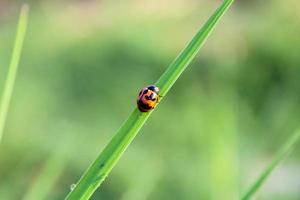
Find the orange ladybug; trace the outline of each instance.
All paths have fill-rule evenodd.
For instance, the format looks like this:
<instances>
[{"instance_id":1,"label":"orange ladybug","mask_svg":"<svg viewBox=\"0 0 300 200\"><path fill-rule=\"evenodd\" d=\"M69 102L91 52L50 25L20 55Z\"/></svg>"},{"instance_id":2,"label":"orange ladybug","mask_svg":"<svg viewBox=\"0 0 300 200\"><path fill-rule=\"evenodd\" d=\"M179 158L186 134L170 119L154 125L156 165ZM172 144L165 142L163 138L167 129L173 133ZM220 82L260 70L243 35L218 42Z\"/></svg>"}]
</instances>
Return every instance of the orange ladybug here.
<instances>
[{"instance_id":1,"label":"orange ladybug","mask_svg":"<svg viewBox=\"0 0 300 200\"><path fill-rule=\"evenodd\" d=\"M142 89L139 94L137 101L137 105L138 109L142 112L148 112L154 109L158 102L159 94L158 96L159 89L158 87L154 85L150 85Z\"/></svg>"}]
</instances>

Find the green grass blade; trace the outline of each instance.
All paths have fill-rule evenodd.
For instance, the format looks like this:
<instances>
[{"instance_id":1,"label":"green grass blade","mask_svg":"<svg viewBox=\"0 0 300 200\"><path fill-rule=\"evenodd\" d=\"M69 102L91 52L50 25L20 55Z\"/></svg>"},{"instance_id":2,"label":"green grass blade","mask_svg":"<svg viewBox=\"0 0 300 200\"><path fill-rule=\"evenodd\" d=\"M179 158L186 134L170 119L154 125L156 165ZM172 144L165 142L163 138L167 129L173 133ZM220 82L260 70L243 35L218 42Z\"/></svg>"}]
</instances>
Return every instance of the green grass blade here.
<instances>
[{"instance_id":1,"label":"green grass blade","mask_svg":"<svg viewBox=\"0 0 300 200\"><path fill-rule=\"evenodd\" d=\"M244 194L241 199L243 200L247 200L251 198L259 189L263 184L275 168L292 152L296 145L300 137L300 130L297 130L282 147L276 155L272 161L267 167L256 180L252 185Z\"/></svg>"},{"instance_id":2,"label":"green grass blade","mask_svg":"<svg viewBox=\"0 0 300 200\"><path fill-rule=\"evenodd\" d=\"M113 138L94 162L83 175L74 189L70 192L66 198L68 200L82 200L89 199L94 192L104 180L121 156L148 118L152 112L142 113L136 108L117 132ZM168 91L195 56L198 51L204 43L204 42L221 17L233 2L233 0L225 0L221 5L209 19L203 27L194 37L188 45L171 64L169 67L156 84L160 89L160 95L165 96Z\"/></svg>"},{"instance_id":3,"label":"green grass blade","mask_svg":"<svg viewBox=\"0 0 300 200\"><path fill-rule=\"evenodd\" d=\"M65 158L60 155L53 155L48 159L40 173L40 174L32 183L29 188L29 189L25 195L24 194L23 200L44 199L46 199L47 195L48 195L55 185L58 179L66 166L67 162Z\"/></svg>"},{"instance_id":4,"label":"green grass blade","mask_svg":"<svg viewBox=\"0 0 300 200\"><path fill-rule=\"evenodd\" d=\"M156 84L160 89L160 95L163 96L165 95L182 73L190 63L204 43L207 38L212 31L216 24L225 12L233 2L235 0L224 0L223 4L220 6L208 20L187 46L171 64L169 67L156 83Z\"/></svg>"},{"instance_id":5,"label":"green grass blade","mask_svg":"<svg viewBox=\"0 0 300 200\"><path fill-rule=\"evenodd\" d=\"M3 95L1 100L0 111L0 143L2 139L2 138L8 111L13 91L15 81L17 72L23 44L27 27L29 10L29 6L26 4L24 4L21 9L21 11L18 24L16 37L11 60L8 71L8 73L4 88Z\"/></svg>"}]
</instances>

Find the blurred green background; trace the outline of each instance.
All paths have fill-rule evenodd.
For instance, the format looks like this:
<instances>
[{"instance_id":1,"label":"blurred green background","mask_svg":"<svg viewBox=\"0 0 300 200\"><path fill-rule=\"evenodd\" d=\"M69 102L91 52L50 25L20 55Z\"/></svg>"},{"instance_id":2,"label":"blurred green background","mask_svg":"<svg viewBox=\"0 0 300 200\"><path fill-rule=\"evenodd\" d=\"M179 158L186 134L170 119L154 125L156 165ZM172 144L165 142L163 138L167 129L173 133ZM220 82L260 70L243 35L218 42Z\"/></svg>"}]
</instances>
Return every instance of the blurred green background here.
<instances>
[{"instance_id":1,"label":"blurred green background","mask_svg":"<svg viewBox=\"0 0 300 200\"><path fill-rule=\"evenodd\" d=\"M153 84L219 4L221 0L134 0L112 1L107 0L67 1L28 1L31 7L30 20L11 106L0 150L0 200L64 199L71 187L100 152L133 109L138 92L143 86ZM92 199L119 200L165 200L198 199L229 200L236 199L269 162L274 154L299 125L300 115L300 10L299 0L237 0L213 33L192 64L178 81L141 131L102 186L97 190ZM300 200L300 147L296 151L273 173L257 196L258 200ZM0 95L2 92L12 50L21 1L0 0Z\"/></svg>"}]
</instances>

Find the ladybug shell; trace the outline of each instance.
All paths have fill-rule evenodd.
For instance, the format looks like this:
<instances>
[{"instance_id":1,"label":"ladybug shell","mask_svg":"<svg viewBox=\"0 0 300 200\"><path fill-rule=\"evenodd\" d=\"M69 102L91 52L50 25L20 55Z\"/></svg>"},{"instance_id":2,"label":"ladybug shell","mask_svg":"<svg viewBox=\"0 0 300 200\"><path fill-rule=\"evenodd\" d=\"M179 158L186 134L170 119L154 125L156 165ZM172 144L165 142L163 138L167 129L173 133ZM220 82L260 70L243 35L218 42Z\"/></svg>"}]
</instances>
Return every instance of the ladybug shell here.
<instances>
[{"instance_id":1,"label":"ladybug shell","mask_svg":"<svg viewBox=\"0 0 300 200\"><path fill-rule=\"evenodd\" d=\"M158 101L159 94L158 96L157 92L159 91L157 87L153 86L149 86L147 87L142 89L139 94L137 101L137 105L139 110L142 112L148 112L153 109L154 109ZM155 88L155 89L152 88L156 87Z\"/></svg>"}]
</instances>

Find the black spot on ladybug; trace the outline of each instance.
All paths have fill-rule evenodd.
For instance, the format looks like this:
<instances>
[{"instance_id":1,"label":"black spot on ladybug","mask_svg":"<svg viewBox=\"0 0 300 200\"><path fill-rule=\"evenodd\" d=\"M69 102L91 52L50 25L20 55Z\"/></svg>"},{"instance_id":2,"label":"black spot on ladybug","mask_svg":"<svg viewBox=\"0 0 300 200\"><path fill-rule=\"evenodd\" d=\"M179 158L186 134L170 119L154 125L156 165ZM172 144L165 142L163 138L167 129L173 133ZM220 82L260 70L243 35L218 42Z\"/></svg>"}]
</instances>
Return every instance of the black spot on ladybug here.
<instances>
[{"instance_id":1,"label":"black spot on ladybug","mask_svg":"<svg viewBox=\"0 0 300 200\"><path fill-rule=\"evenodd\" d=\"M154 91L155 90L155 86L151 85L151 86L146 87L150 90Z\"/></svg>"},{"instance_id":2,"label":"black spot on ladybug","mask_svg":"<svg viewBox=\"0 0 300 200\"><path fill-rule=\"evenodd\" d=\"M150 107L147 103L146 105L143 101L139 100L138 103L140 107L146 110L148 110L152 108L153 107Z\"/></svg>"},{"instance_id":3,"label":"black spot on ladybug","mask_svg":"<svg viewBox=\"0 0 300 200\"><path fill-rule=\"evenodd\" d=\"M153 100L154 94L155 93L151 93L150 97L148 97L152 100Z\"/></svg>"},{"instance_id":4,"label":"black spot on ladybug","mask_svg":"<svg viewBox=\"0 0 300 200\"><path fill-rule=\"evenodd\" d=\"M156 101L156 98L153 98L152 101Z\"/></svg>"},{"instance_id":5,"label":"black spot on ladybug","mask_svg":"<svg viewBox=\"0 0 300 200\"><path fill-rule=\"evenodd\" d=\"M143 94L145 94L149 91L148 90L149 89L144 90Z\"/></svg>"},{"instance_id":6,"label":"black spot on ladybug","mask_svg":"<svg viewBox=\"0 0 300 200\"><path fill-rule=\"evenodd\" d=\"M148 110L153 108L147 104L141 104L141 106L142 108Z\"/></svg>"},{"instance_id":7,"label":"black spot on ladybug","mask_svg":"<svg viewBox=\"0 0 300 200\"><path fill-rule=\"evenodd\" d=\"M145 96L146 101L147 100L151 100L151 98L149 96Z\"/></svg>"},{"instance_id":8,"label":"black spot on ladybug","mask_svg":"<svg viewBox=\"0 0 300 200\"><path fill-rule=\"evenodd\" d=\"M154 85L150 85L152 86L148 86L147 88L152 91L156 93L160 92L159 91L159 89Z\"/></svg>"}]
</instances>

